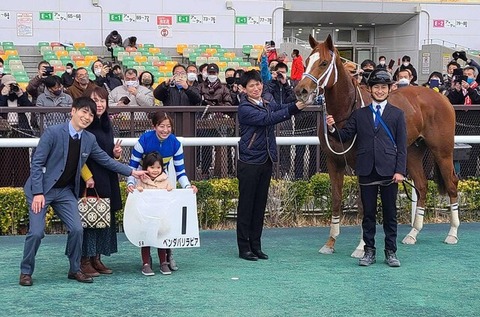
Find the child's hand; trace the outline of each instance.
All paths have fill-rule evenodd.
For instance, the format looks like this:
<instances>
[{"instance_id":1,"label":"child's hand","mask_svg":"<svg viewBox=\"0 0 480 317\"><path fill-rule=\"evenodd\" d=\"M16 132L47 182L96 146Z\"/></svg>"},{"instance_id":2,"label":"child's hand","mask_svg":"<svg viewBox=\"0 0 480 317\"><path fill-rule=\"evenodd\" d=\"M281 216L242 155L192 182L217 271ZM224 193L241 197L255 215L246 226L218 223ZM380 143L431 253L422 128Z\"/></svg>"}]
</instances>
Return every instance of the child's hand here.
<instances>
[{"instance_id":1,"label":"child's hand","mask_svg":"<svg viewBox=\"0 0 480 317\"><path fill-rule=\"evenodd\" d=\"M131 184L127 185L127 190L129 193L133 193L135 189L135 185Z\"/></svg>"},{"instance_id":2,"label":"child's hand","mask_svg":"<svg viewBox=\"0 0 480 317\"><path fill-rule=\"evenodd\" d=\"M172 191L173 189L174 188L170 185L168 185L166 189L168 190L166 191Z\"/></svg>"},{"instance_id":3,"label":"child's hand","mask_svg":"<svg viewBox=\"0 0 480 317\"><path fill-rule=\"evenodd\" d=\"M143 192L144 188L141 186L137 186L136 188L139 192Z\"/></svg>"}]
</instances>

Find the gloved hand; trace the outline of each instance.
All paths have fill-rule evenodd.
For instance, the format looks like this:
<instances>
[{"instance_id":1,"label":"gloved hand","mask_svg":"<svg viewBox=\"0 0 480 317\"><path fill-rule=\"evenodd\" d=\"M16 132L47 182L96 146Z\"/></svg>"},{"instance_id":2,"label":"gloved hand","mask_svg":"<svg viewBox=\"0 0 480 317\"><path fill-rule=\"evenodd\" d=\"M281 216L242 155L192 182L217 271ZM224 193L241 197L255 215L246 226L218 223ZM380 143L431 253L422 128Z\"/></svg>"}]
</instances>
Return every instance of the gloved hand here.
<instances>
[{"instance_id":1,"label":"gloved hand","mask_svg":"<svg viewBox=\"0 0 480 317\"><path fill-rule=\"evenodd\" d=\"M456 51L452 53L452 57L456 62L457 58L458 60L460 56L459 57L460 52Z\"/></svg>"}]
</instances>

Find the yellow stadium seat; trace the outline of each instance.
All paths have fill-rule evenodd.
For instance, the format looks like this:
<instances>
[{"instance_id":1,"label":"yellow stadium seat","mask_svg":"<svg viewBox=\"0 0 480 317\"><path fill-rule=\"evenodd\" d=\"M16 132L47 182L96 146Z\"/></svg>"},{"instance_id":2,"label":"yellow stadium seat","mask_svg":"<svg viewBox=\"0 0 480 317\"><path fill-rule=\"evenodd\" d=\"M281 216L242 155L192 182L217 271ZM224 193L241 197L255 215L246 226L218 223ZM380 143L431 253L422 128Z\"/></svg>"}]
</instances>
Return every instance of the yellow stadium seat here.
<instances>
[{"instance_id":1,"label":"yellow stadium seat","mask_svg":"<svg viewBox=\"0 0 480 317\"><path fill-rule=\"evenodd\" d=\"M60 58L62 56L69 56L69 52L64 50L57 50L55 53L58 58Z\"/></svg>"},{"instance_id":2,"label":"yellow stadium seat","mask_svg":"<svg viewBox=\"0 0 480 317\"><path fill-rule=\"evenodd\" d=\"M256 49L262 51L264 47L264 45L259 44L255 44L254 46L253 44L253 49Z\"/></svg>"},{"instance_id":3,"label":"yellow stadium seat","mask_svg":"<svg viewBox=\"0 0 480 317\"><path fill-rule=\"evenodd\" d=\"M28 82L19 82L17 83L20 88L24 91L26 91L26 87L28 86Z\"/></svg>"},{"instance_id":4,"label":"yellow stadium seat","mask_svg":"<svg viewBox=\"0 0 480 317\"><path fill-rule=\"evenodd\" d=\"M216 63L220 69L225 69L227 66L227 62L218 62Z\"/></svg>"},{"instance_id":5,"label":"yellow stadium seat","mask_svg":"<svg viewBox=\"0 0 480 317\"><path fill-rule=\"evenodd\" d=\"M134 61L140 63L147 62L147 56L143 56L139 55L141 56L136 56L134 57Z\"/></svg>"},{"instance_id":6,"label":"yellow stadium seat","mask_svg":"<svg viewBox=\"0 0 480 317\"><path fill-rule=\"evenodd\" d=\"M98 56L94 55L88 55L84 57L84 60L88 62L93 62L97 60L98 60Z\"/></svg>"},{"instance_id":7,"label":"yellow stadium seat","mask_svg":"<svg viewBox=\"0 0 480 317\"><path fill-rule=\"evenodd\" d=\"M215 48L206 48L205 51L207 53L211 56L213 56L216 52L217 54L217 49Z\"/></svg>"},{"instance_id":8,"label":"yellow stadium seat","mask_svg":"<svg viewBox=\"0 0 480 317\"><path fill-rule=\"evenodd\" d=\"M148 49L149 53L153 54L157 54L160 53L160 48L156 47L151 47Z\"/></svg>"},{"instance_id":9,"label":"yellow stadium seat","mask_svg":"<svg viewBox=\"0 0 480 317\"><path fill-rule=\"evenodd\" d=\"M159 77L158 80L158 84L160 84L164 82L170 78L167 77Z\"/></svg>"},{"instance_id":10,"label":"yellow stadium seat","mask_svg":"<svg viewBox=\"0 0 480 317\"><path fill-rule=\"evenodd\" d=\"M235 57L235 53L233 52L225 52L224 55L224 57L230 59L230 60L234 58Z\"/></svg>"},{"instance_id":11,"label":"yellow stadium seat","mask_svg":"<svg viewBox=\"0 0 480 317\"><path fill-rule=\"evenodd\" d=\"M183 50L189 46L186 44L177 44L176 49L177 47L177 53L181 55L183 55Z\"/></svg>"},{"instance_id":12,"label":"yellow stadium seat","mask_svg":"<svg viewBox=\"0 0 480 317\"><path fill-rule=\"evenodd\" d=\"M77 68L80 67L87 67L89 66L89 62L88 62L84 60L79 60L75 61L75 64Z\"/></svg>"},{"instance_id":13,"label":"yellow stadium seat","mask_svg":"<svg viewBox=\"0 0 480 317\"><path fill-rule=\"evenodd\" d=\"M164 66L159 66L159 72L165 72L163 73L169 72L171 68L167 66L163 65Z\"/></svg>"},{"instance_id":14,"label":"yellow stadium seat","mask_svg":"<svg viewBox=\"0 0 480 317\"><path fill-rule=\"evenodd\" d=\"M4 55L8 56L6 57L11 56L18 56L18 51L16 50L5 50L4 53Z\"/></svg>"},{"instance_id":15,"label":"yellow stadium seat","mask_svg":"<svg viewBox=\"0 0 480 317\"><path fill-rule=\"evenodd\" d=\"M165 65L173 68L174 66L178 64L178 62L174 61L167 61L166 60Z\"/></svg>"},{"instance_id":16,"label":"yellow stadium seat","mask_svg":"<svg viewBox=\"0 0 480 317\"><path fill-rule=\"evenodd\" d=\"M86 46L84 42L75 42L73 45L76 50L79 50L81 48L85 48L85 46Z\"/></svg>"}]
</instances>

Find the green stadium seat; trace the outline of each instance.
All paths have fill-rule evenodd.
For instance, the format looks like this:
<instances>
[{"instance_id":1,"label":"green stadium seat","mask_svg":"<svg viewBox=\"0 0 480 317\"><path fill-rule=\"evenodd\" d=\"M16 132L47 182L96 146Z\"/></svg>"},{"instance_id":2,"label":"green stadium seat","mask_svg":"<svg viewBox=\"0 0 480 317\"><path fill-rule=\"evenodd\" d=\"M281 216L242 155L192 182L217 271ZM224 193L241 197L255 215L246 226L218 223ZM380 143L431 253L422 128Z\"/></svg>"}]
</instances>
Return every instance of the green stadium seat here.
<instances>
[{"instance_id":1,"label":"green stadium seat","mask_svg":"<svg viewBox=\"0 0 480 317\"><path fill-rule=\"evenodd\" d=\"M6 47L4 46L10 46L14 47L15 46L13 42L9 41L4 41L6 42L2 42L2 46Z\"/></svg>"},{"instance_id":2,"label":"green stadium seat","mask_svg":"<svg viewBox=\"0 0 480 317\"><path fill-rule=\"evenodd\" d=\"M156 46L153 44L149 44L151 43L147 44L143 44L143 48L147 48L147 52L149 48L152 48Z\"/></svg>"},{"instance_id":3,"label":"green stadium seat","mask_svg":"<svg viewBox=\"0 0 480 317\"><path fill-rule=\"evenodd\" d=\"M46 46L50 46L50 43L49 42L41 41L42 42L38 42L38 47Z\"/></svg>"},{"instance_id":4,"label":"green stadium seat","mask_svg":"<svg viewBox=\"0 0 480 317\"><path fill-rule=\"evenodd\" d=\"M125 55L127 56L123 56L122 61L123 64L125 64L125 63L134 61L134 56Z\"/></svg>"},{"instance_id":5,"label":"green stadium seat","mask_svg":"<svg viewBox=\"0 0 480 317\"><path fill-rule=\"evenodd\" d=\"M204 51L206 48L210 48L210 45L208 44L200 44L199 47L201 49Z\"/></svg>"},{"instance_id":6,"label":"green stadium seat","mask_svg":"<svg viewBox=\"0 0 480 317\"><path fill-rule=\"evenodd\" d=\"M143 56L143 53L148 52L149 52L149 48L143 47L139 47L137 50L137 52L141 52Z\"/></svg>"},{"instance_id":7,"label":"green stadium seat","mask_svg":"<svg viewBox=\"0 0 480 317\"><path fill-rule=\"evenodd\" d=\"M19 83L28 83L30 80L28 76L15 76L16 81Z\"/></svg>"},{"instance_id":8,"label":"green stadium seat","mask_svg":"<svg viewBox=\"0 0 480 317\"><path fill-rule=\"evenodd\" d=\"M221 45L217 44L212 44L211 43L210 48L214 48L217 49L218 52L218 49L221 49Z\"/></svg>"},{"instance_id":9,"label":"green stadium seat","mask_svg":"<svg viewBox=\"0 0 480 317\"><path fill-rule=\"evenodd\" d=\"M239 66L242 67L249 67L253 66L251 64L251 62L248 62L242 61L243 62L239 62Z\"/></svg>"},{"instance_id":10,"label":"green stadium seat","mask_svg":"<svg viewBox=\"0 0 480 317\"><path fill-rule=\"evenodd\" d=\"M116 57L117 57L119 52L123 52L126 50L122 47L115 47L113 50L113 56Z\"/></svg>"},{"instance_id":11,"label":"green stadium seat","mask_svg":"<svg viewBox=\"0 0 480 317\"><path fill-rule=\"evenodd\" d=\"M132 67L137 66L141 65L139 63L132 60L133 61L124 62L123 65L128 68L134 68Z\"/></svg>"},{"instance_id":12,"label":"green stadium seat","mask_svg":"<svg viewBox=\"0 0 480 317\"><path fill-rule=\"evenodd\" d=\"M239 62L237 63L243 62L243 58L241 57L234 57L233 59L232 57L232 62Z\"/></svg>"},{"instance_id":13,"label":"green stadium seat","mask_svg":"<svg viewBox=\"0 0 480 317\"><path fill-rule=\"evenodd\" d=\"M247 55L247 58L250 54L250 52L253 47L253 45L245 44L247 45L243 45L242 50L243 54Z\"/></svg>"}]
</instances>

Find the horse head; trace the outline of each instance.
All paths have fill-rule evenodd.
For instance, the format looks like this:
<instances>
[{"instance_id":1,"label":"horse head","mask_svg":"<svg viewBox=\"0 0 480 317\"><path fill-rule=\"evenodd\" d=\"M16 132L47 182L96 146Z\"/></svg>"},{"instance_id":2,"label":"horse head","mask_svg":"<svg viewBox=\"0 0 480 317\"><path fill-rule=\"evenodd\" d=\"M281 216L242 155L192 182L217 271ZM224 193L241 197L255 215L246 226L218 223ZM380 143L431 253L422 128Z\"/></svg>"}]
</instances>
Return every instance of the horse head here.
<instances>
[{"instance_id":1,"label":"horse head","mask_svg":"<svg viewBox=\"0 0 480 317\"><path fill-rule=\"evenodd\" d=\"M310 105L318 95L323 95L325 90L331 88L337 82L338 78L339 65L341 65L340 57L336 48L334 46L330 34L324 42L317 42L310 34L309 41L312 51L306 61L306 69L302 79L297 85L295 89L295 92L297 99Z\"/></svg>"}]
</instances>

